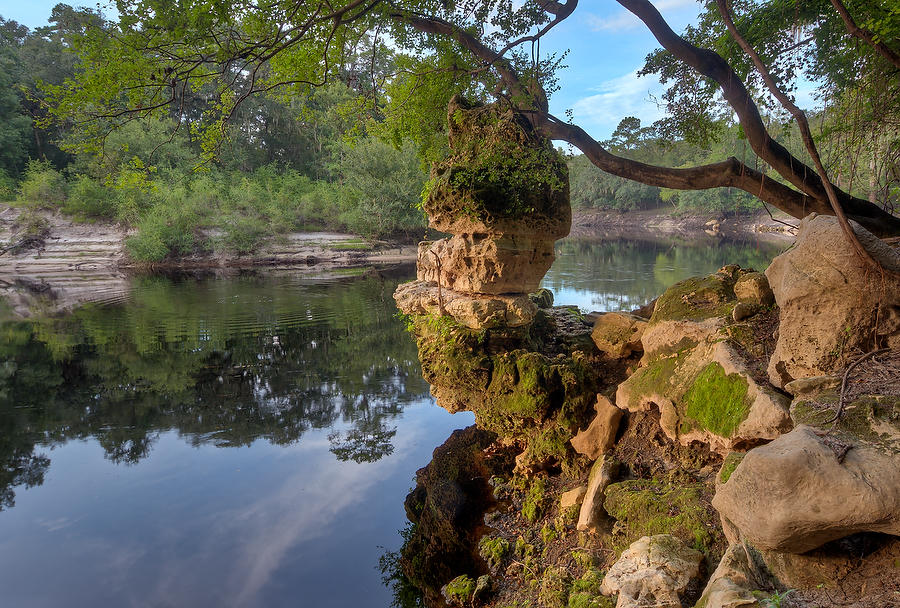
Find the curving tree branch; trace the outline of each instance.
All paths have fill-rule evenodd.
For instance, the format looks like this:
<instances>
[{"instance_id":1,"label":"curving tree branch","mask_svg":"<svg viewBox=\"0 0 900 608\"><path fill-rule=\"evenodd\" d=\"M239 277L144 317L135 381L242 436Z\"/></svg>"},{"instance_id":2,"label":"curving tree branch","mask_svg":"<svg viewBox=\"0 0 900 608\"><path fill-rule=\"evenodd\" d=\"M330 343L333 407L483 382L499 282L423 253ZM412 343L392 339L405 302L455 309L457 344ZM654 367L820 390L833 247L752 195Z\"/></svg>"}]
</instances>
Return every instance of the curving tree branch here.
<instances>
[{"instance_id":1,"label":"curving tree branch","mask_svg":"<svg viewBox=\"0 0 900 608\"><path fill-rule=\"evenodd\" d=\"M848 32L852 35L866 42L896 67L900 69L900 55L882 42L876 41L872 32L867 29L859 27L848 11L843 3L839 0L831 0L831 2L843 21Z\"/></svg>"}]
</instances>

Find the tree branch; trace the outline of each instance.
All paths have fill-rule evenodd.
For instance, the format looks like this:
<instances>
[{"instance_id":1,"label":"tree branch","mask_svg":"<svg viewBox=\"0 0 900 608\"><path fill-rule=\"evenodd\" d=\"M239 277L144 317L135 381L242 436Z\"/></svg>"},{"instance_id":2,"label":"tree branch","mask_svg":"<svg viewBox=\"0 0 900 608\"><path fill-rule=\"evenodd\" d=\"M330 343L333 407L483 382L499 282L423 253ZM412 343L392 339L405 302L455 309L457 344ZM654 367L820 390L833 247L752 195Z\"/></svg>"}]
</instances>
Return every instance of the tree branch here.
<instances>
[{"instance_id":1,"label":"tree branch","mask_svg":"<svg viewBox=\"0 0 900 608\"><path fill-rule=\"evenodd\" d=\"M841 0L831 0L832 4L841 17L845 24L847 30L851 35L861 39L873 47L883 56L896 67L900 69L900 55L884 44L885 43L875 41L873 33L866 29L859 27L847 10Z\"/></svg>"},{"instance_id":2,"label":"tree branch","mask_svg":"<svg viewBox=\"0 0 900 608\"><path fill-rule=\"evenodd\" d=\"M805 146L813 161L817 172L825 188L829 203L847 240L866 264L883 272L890 272L875 260L860 242L848 221L834 188L827 175L813 138L806 114L778 87L767 68L755 50L744 38L737 29L733 21L726 0L715 0L729 32L741 48L750 58L769 90L797 121Z\"/></svg>"}]
</instances>

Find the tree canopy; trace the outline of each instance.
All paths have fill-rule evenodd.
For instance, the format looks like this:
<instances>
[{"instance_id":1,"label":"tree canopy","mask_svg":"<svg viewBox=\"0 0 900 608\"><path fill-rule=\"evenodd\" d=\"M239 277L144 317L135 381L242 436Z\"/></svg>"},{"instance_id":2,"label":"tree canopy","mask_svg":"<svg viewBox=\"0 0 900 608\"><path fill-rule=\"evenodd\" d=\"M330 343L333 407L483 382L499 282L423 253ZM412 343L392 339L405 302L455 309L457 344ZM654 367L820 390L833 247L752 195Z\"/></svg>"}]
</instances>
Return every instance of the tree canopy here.
<instances>
[{"instance_id":1,"label":"tree canopy","mask_svg":"<svg viewBox=\"0 0 900 608\"><path fill-rule=\"evenodd\" d=\"M506 0L185 0L175 3L158 0L118 0L119 22L98 27L87 20L70 40L79 57L76 77L49 89L55 115L86 130L85 146L96 145L110 130L132 119L161 112L172 117L175 125L203 138L205 153L212 154L221 143L227 124L250 100L265 95L284 98L338 81L351 84L359 97L344 110L358 119L379 115L381 133L397 142L411 137L425 158L435 160L445 152L445 108L452 95L511 104L544 136L574 145L596 166L611 174L650 185L682 190L738 188L797 217L841 211L880 235L900 234L900 220L879 205L851 194L853 185L828 176L816 160L816 149L793 151L778 141L772 130L796 115L775 102L803 74L821 83L834 112L853 113L854 119L817 123L817 137L829 128L849 139L879 132L878 157L890 171L898 150L897 100L900 11L887 0L828 1L748 0L708 3L698 24L677 35L648 0L617 0L644 23L663 48L650 54L644 72L658 74L669 87L663 99L671 113L657 127L663 136L681 135L702 142L716 139L716 119L735 117L755 159L741 160L734 156L683 168L639 162L600 143L578 126L550 114L548 100L558 84L556 74L562 57L540 55L536 50L541 38L577 11L578 1L530 0L519 4ZM827 159L832 172L851 163L847 158ZM621 138L636 136L625 124ZM190 101L199 98L206 102L199 108Z\"/></svg>"}]
</instances>

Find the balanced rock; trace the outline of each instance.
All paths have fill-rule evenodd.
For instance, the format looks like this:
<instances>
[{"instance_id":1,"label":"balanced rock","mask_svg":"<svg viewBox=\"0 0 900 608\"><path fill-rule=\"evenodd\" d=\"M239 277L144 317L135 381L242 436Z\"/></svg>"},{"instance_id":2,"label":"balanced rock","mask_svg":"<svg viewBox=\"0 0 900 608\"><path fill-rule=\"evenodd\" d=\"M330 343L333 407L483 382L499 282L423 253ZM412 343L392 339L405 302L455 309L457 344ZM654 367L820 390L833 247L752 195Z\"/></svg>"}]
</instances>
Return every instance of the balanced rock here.
<instances>
[{"instance_id":1,"label":"balanced rock","mask_svg":"<svg viewBox=\"0 0 900 608\"><path fill-rule=\"evenodd\" d=\"M437 285L422 281L414 281L399 285L394 294L394 298L400 311L411 315L437 315L448 314L458 323L475 330L496 327L517 327L527 325L532 322L538 309L526 294L497 295L493 296L467 294L448 289L439 289Z\"/></svg>"},{"instance_id":2,"label":"balanced rock","mask_svg":"<svg viewBox=\"0 0 900 608\"><path fill-rule=\"evenodd\" d=\"M825 543L857 532L866 531L900 535L900 452L861 442L848 448L842 440L830 441L816 433L811 426L802 425L766 445L749 451L725 483L718 485L713 505L721 515L735 525L746 539L758 548L801 554Z\"/></svg>"},{"instance_id":3,"label":"balanced rock","mask_svg":"<svg viewBox=\"0 0 900 608\"><path fill-rule=\"evenodd\" d=\"M878 333L879 341L890 346L900 346L900 279L888 275L881 277L864 263L845 237L835 217L811 215L802 221L795 246L773 260L766 273L780 310L779 337L767 369L771 382L780 388L795 379L832 373L843 369L847 363L840 355L860 350L867 353L873 346L873 337ZM900 271L900 253L855 223L851 222L857 237L874 258L887 268Z\"/></svg>"},{"instance_id":4,"label":"balanced rock","mask_svg":"<svg viewBox=\"0 0 900 608\"><path fill-rule=\"evenodd\" d=\"M462 292L492 294L517 293L527 293L537 290L541 280L554 261L554 241L543 236L538 237L510 234L495 236L464 234L432 242L425 241L419 244L417 264L417 280L439 283L444 287Z\"/></svg>"},{"instance_id":5,"label":"balanced rock","mask_svg":"<svg viewBox=\"0 0 900 608\"><path fill-rule=\"evenodd\" d=\"M606 595L618 594L616 608L670 608L682 606L686 597L697 591L699 586L703 557L701 553L689 547L673 536L663 534L642 537L631 545L608 571L601 584L601 592Z\"/></svg>"},{"instance_id":6,"label":"balanced rock","mask_svg":"<svg viewBox=\"0 0 900 608\"><path fill-rule=\"evenodd\" d=\"M623 412L609 401L605 396L598 394L595 407L596 415L587 428L573 437L570 443L577 452L594 460L610 449L614 444L619 425Z\"/></svg>"},{"instance_id":7,"label":"balanced rock","mask_svg":"<svg viewBox=\"0 0 900 608\"><path fill-rule=\"evenodd\" d=\"M643 348L641 342L641 338L647 325L647 320L632 314L623 312L609 312L598 317L595 322L591 336L594 342L601 351L614 358L622 358L630 356L633 352L641 352Z\"/></svg>"},{"instance_id":8,"label":"balanced rock","mask_svg":"<svg viewBox=\"0 0 900 608\"><path fill-rule=\"evenodd\" d=\"M448 104L448 133L451 155L444 161L433 166L429 189L423 205L431 228L456 235L518 234L554 240L567 235L571 225L567 166L550 141L536 133L526 117L501 104L474 105L456 95Z\"/></svg>"}]
</instances>

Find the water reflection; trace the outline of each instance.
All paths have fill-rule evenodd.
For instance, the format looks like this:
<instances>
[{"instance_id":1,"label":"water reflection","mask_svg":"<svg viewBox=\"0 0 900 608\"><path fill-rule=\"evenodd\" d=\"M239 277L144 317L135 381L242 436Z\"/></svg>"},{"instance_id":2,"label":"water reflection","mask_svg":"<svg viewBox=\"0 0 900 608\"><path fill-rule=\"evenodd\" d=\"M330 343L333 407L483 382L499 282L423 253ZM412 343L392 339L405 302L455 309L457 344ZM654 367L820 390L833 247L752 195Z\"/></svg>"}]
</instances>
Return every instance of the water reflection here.
<instances>
[{"instance_id":1,"label":"water reflection","mask_svg":"<svg viewBox=\"0 0 900 608\"><path fill-rule=\"evenodd\" d=\"M738 264L746 268L764 269L784 246L765 242L714 240L694 242L674 241L567 239L557 243L556 250L557 259L542 282L542 286L553 290L557 304L575 304L585 311L632 310L650 302L673 284L687 277L709 274L726 264Z\"/></svg>"},{"instance_id":2,"label":"water reflection","mask_svg":"<svg viewBox=\"0 0 900 608\"><path fill-rule=\"evenodd\" d=\"M246 277L228 281L169 280L161 278L137 279L127 304L86 305L63 317L37 317L26 320L7 319L0 324L0 472L0 507L9 508L14 504L14 487L40 485L50 463L47 457L35 453L35 446L52 447L73 439L94 438L114 463L135 463L147 456L163 431L174 430L191 445L246 446L261 437L279 446L296 442L307 430L343 426L328 433L332 453L343 461L372 462L391 453L396 428L391 423L410 401L427 396L429 388L419 376L416 350L395 313L391 295L399 279L373 277L345 282L332 281L309 283Z\"/></svg>"}]
</instances>

